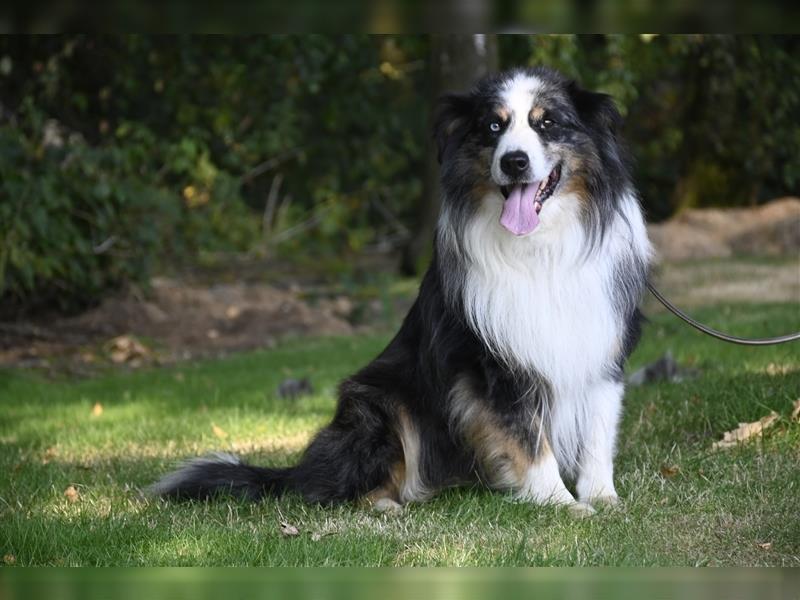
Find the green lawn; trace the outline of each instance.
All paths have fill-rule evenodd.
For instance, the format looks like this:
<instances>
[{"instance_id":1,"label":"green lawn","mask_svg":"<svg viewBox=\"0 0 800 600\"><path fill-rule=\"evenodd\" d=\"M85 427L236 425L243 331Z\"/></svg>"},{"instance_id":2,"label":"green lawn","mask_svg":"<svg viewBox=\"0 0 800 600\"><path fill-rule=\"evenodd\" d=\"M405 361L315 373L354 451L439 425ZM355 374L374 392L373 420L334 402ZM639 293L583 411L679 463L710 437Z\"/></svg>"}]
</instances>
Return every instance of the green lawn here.
<instances>
[{"instance_id":1,"label":"green lawn","mask_svg":"<svg viewBox=\"0 0 800 600\"><path fill-rule=\"evenodd\" d=\"M670 347L678 360L702 369L702 377L680 384L657 384L629 390L617 464L617 482L625 508L574 521L566 511L509 502L506 496L481 489L448 490L426 504L410 505L401 517L375 515L353 505L329 509L305 505L293 497L253 504L225 501L174 505L143 498L139 491L182 458L217 450L235 451L260 464L283 464L295 458L313 432L333 413L335 382L371 358L389 338L388 333L352 338L292 341L274 350L168 368L113 374L90 380L48 380L32 373L0 370L0 553L7 564L30 565L800 565L800 424L788 420L792 402L800 396L800 346L749 349L727 345L702 336L664 313L654 317L630 367L654 360ZM695 313L710 324L743 335L762 336L800 329L800 313L795 305L709 307ZM782 418L760 441L727 451L711 451L711 444L740 421L754 421L775 409ZM311 375L318 394L298 401L278 400L273 390L286 375ZM280 532L281 520L296 525L301 535L285 538ZM78 494L64 494L71 485Z\"/></svg>"}]
</instances>

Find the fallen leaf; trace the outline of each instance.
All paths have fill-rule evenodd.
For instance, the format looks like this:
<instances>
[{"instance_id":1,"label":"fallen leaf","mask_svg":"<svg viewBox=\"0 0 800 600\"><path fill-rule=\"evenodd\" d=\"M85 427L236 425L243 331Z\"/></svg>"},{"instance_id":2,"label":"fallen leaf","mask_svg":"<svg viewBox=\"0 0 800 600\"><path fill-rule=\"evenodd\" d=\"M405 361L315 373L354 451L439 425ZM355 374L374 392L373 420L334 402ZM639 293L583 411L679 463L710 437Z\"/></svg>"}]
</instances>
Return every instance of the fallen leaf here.
<instances>
[{"instance_id":1,"label":"fallen leaf","mask_svg":"<svg viewBox=\"0 0 800 600\"><path fill-rule=\"evenodd\" d=\"M122 335L114 338L106 344L106 348L112 361L118 364L130 362L136 362L137 366L141 364L142 360L150 357L152 352L134 336L130 335Z\"/></svg>"},{"instance_id":2,"label":"fallen leaf","mask_svg":"<svg viewBox=\"0 0 800 600\"><path fill-rule=\"evenodd\" d=\"M298 536L300 533L298 529L293 525L284 521L280 521L280 530L282 535L288 537Z\"/></svg>"},{"instance_id":3,"label":"fallen leaf","mask_svg":"<svg viewBox=\"0 0 800 600\"><path fill-rule=\"evenodd\" d=\"M763 550L769 550L773 547L771 542L763 542L761 543L757 543L757 546Z\"/></svg>"},{"instance_id":4,"label":"fallen leaf","mask_svg":"<svg viewBox=\"0 0 800 600\"><path fill-rule=\"evenodd\" d=\"M98 402L94 404L92 411L92 416L97 417L101 416L103 413L103 407L101 403Z\"/></svg>"},{"instance_id":5,"label":"fallen leaf","mask_svg":"<svg viewBox=\"0 0 800 600\"><path fill-rule=\"evenodd\" d=\"M736 429L723 433L723 439L713 443L712 449L722 449L732 447L753 437L757 437L761 436L762 432L776 423L778 419L779 415L773 411L773 412L757 421L749 423L740 423Z\"/></svg>"},{"instance_id":6,"label":"fallen leaf","mask_svg":"<svg viewBox=\"0 0 800 600\"><path fill-rule=\"evenodd\" d=\"M3 558L3 562L7 565L14 565L16 562L16 557L12 554L5 554Z\"/></svg>"},{"instance_id":7,"label":"fallen leaf","mask_svg":"<svg viewBox=\"0 0 800 600\"><path fill-rule=\"evenodd\" d=\"M41 460L41 464L45 465L49 463L50 461L58 456L58 449L54 446L53 446L46 449Z\"/></svg>"},{"instance_id":8,"label":"fallen leaf","mask_svg":"<svg viewBox=\"0 0 800 600\"><path fill-rule=\"evenodd\" d=\"M798 421L800 421L800 398L799 398L794 402L793 407L793 409L791 415L791 420Z\"/></svg>"},{"instance_id":9,"label":"fallen leaf","mask_svg":"<svg viewBox=\"0 0 800 600\"><path fill-rule=\"evenodd\" d=\"M70 485L65 490L63 494L67 499L70 503L74 503L78 501L80 495L78 491L74 486Z\"/></svg>"},{"instance_id":10,"label":"fallen leaf","mask_svg":"<svg viewBox=\"0 0 800 600\"><path fill-rule=\"evenodd\" d=\"M678 474L680 470L677 465L662 465L660 469L661 475L665 478L669 478L673 477Z\"/></svg>"},{"instance_id":11,"label":"fallen leaf","mask_svg":"<svg viewBox=\"0 0 800 600\"><path fill-rule=\"evenodd\" d=\"M215 436L222 439L226 438L229 434L224 430L218 426L216 424L212 423L212 430Z\"/></svg>"},{"instance_id":12,"label":"fallen leaf","mask_svg":"<svg viewBox=\"0 0 800 600\"><path fill-rule=\"evenodd\" d=\"M767 374L771 376L782 375L786 374L790 371L790 367L787 365L773 363L769 363L765 369Z\"/></svg>"}]
</instances>

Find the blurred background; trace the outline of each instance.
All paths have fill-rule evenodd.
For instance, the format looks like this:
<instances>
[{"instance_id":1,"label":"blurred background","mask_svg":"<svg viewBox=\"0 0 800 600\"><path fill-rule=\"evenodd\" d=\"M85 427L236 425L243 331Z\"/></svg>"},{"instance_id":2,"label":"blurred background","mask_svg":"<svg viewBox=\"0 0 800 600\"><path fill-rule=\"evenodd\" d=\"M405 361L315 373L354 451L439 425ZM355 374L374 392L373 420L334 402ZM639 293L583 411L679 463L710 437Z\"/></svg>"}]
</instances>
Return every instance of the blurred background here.
<instances>
[{"instance_id":1,"label":"blurred background","mask_svg":"<svg viewBox=\"0 0 800 600\"><path fill-rule=\"evenodd\" d=\"M543 64L560 69L587 87L612 94L626 119L625 134L636 160L635 176L656 242L665 260L688 261L695 279L682 279L687 294L709 277L704 261L743 255L768 256L770 260L716 276L742 293L796 299L800 288L797 249L800 245L800 200L800 162L800 38L791 36L661 35L297 35L239 37L57 35L0 37L0 337L1 359L38 362L46 348L133 333L180 354L206 344L219 351L262 345L287 332L334 333L350 332L377 316L390 320L400 313L430 255L430 242L438 208L437 169L428 134L431 107L442 90L466 90L479 75L511 66ZM122 356L147 355L146 345L131 349L130 338ZM740 299L727 288L717 291L717 299Z\"/></svg>"}]
</instances>

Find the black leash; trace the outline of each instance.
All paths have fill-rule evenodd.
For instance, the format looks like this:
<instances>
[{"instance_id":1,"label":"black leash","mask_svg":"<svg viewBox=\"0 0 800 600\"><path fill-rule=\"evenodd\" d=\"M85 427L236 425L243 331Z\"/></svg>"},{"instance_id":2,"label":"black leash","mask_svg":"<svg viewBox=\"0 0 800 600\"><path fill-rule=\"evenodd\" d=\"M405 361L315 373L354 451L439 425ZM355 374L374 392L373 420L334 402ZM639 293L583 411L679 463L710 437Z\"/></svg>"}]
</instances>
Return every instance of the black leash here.
<instances>
[{"instance_id":1,"label":"black leash","mask_svg":"<svg viewBox=\"0 0 800 600\"><path fill-rule=\"evenodd\" d=\"M759 338L751 339L738 337L726 334L710 328L695 320L688 316L675 306L668 300L648 281L646 286L652 294L672 313L693 327L704 333L720 340L736 344L752 346L761 346L779 344L800 340L800 332L769 338Z\"/></svg>"}]
</instances>

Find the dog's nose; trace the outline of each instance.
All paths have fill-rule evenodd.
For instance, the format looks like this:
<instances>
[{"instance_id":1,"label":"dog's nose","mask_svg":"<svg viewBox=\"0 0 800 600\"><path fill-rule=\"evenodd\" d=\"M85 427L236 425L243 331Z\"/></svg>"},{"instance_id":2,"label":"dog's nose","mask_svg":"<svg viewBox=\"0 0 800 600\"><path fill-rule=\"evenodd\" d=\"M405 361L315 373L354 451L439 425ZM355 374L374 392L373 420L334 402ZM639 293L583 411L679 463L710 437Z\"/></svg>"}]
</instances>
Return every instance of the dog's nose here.
<instances>
[{"instance_id":1,"label":"dog's nose","mask_svg":"<svg viewBox=\"0 0 800 600\"><path fill-rule=\"evenodd\" d=\"M519 150L506 153L501 157L500 164L502 172L507 175L512 177L521 175L526 171L529 165L529 160L527 155L524 151Z\"/></svg>"}]
</instances>

